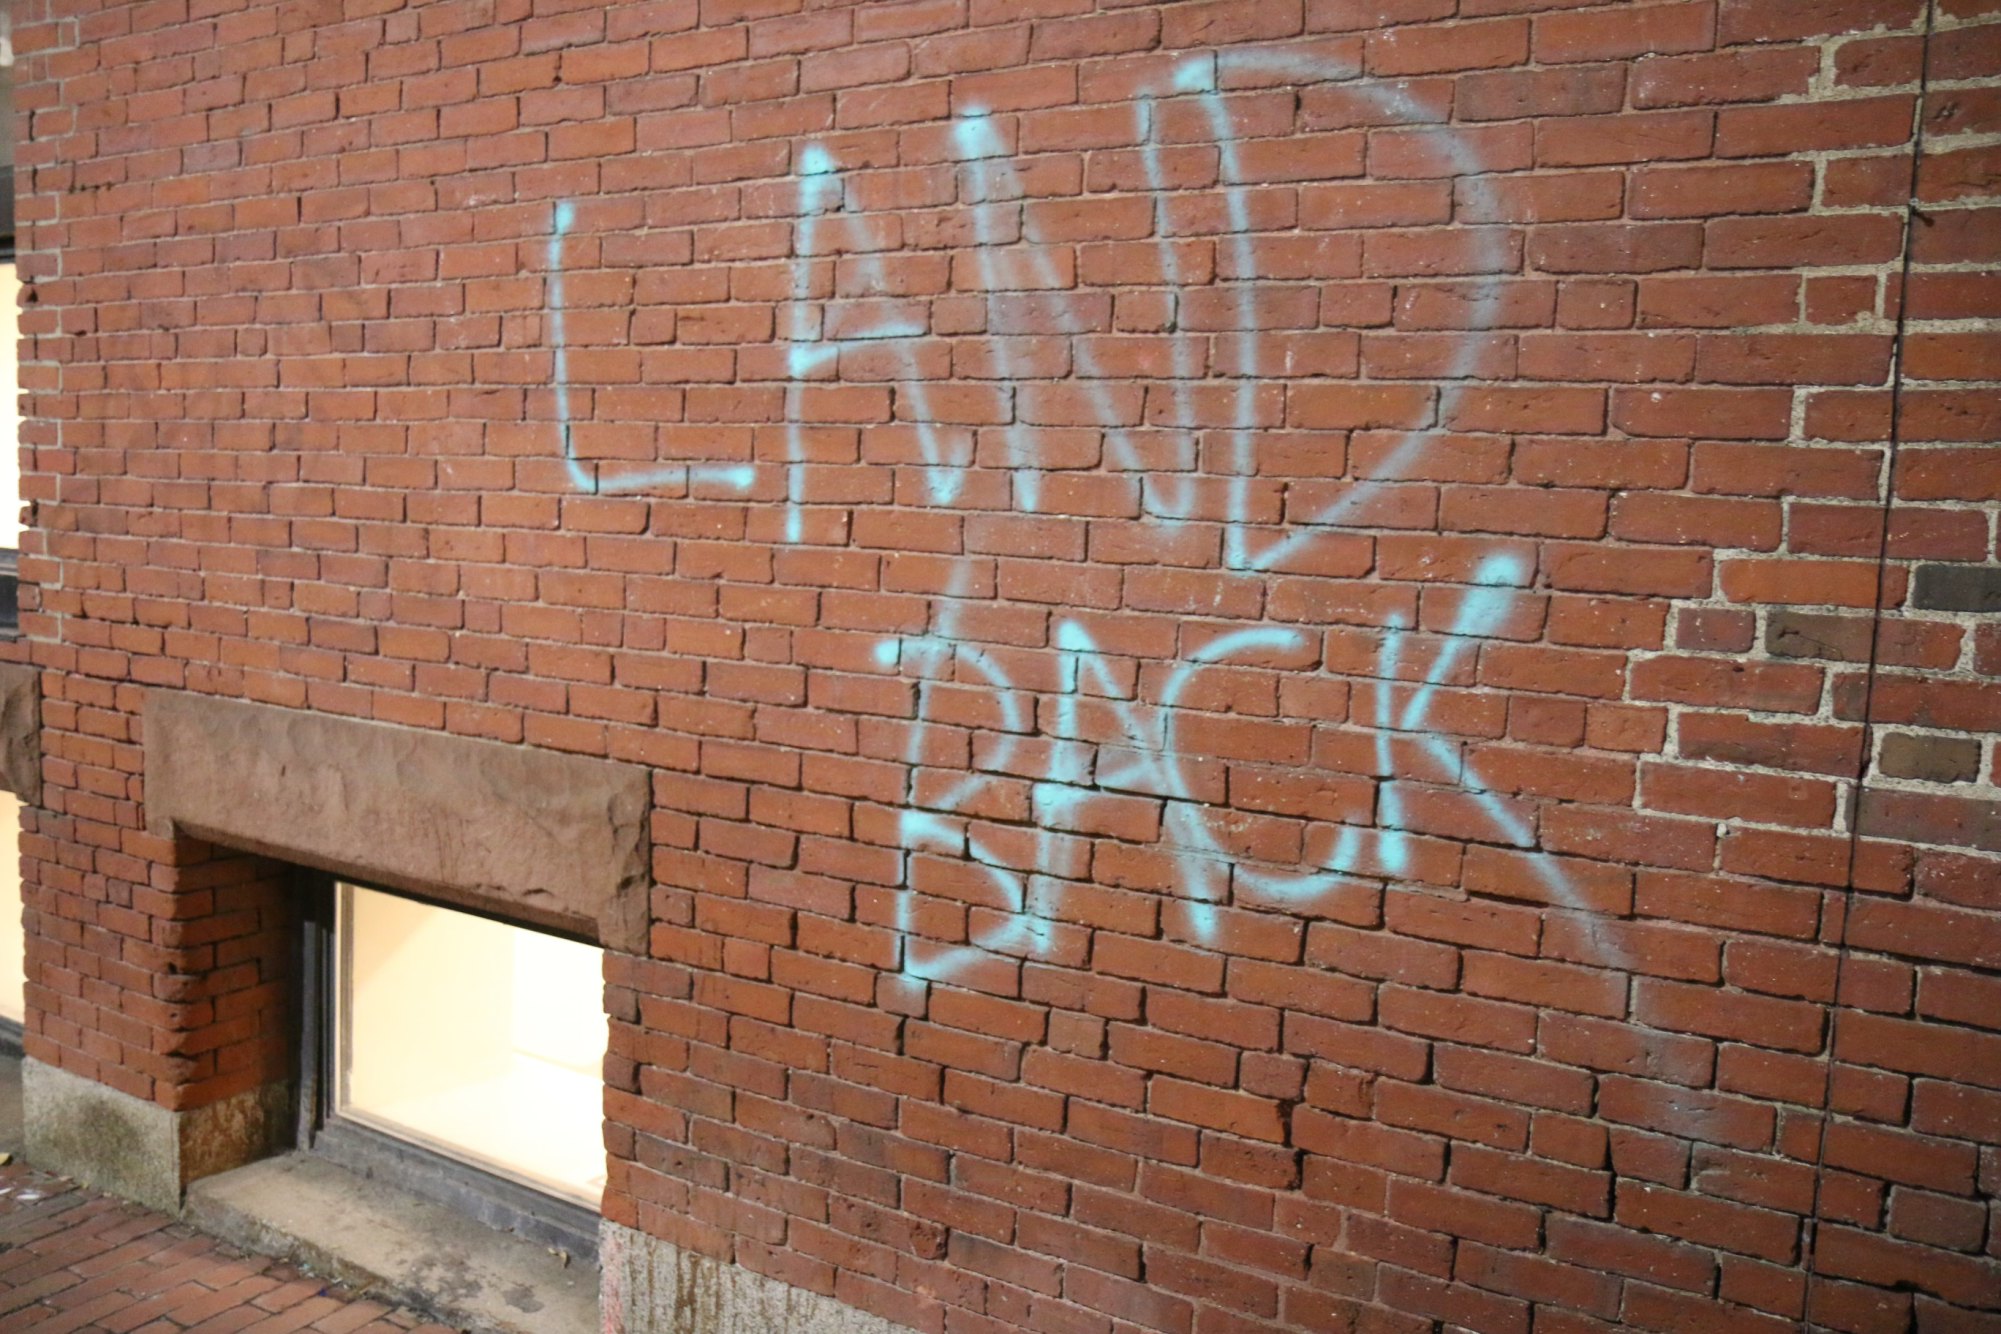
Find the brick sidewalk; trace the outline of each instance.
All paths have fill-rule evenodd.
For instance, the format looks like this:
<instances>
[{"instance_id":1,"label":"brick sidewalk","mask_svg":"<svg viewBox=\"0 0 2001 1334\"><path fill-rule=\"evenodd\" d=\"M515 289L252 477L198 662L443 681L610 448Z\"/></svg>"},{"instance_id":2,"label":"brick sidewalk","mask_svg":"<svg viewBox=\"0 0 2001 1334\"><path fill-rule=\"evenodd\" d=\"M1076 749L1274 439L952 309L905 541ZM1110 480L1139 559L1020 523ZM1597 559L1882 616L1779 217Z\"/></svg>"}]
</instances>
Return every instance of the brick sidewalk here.
<instances>
[{"instance_id":1,"label":"brick sidewalk","mask_svg":"<svg viewBox=\"0 0 2001 1334\"><path fill-rule=\"evenodd\" d=\"M116 1334L450 1334L446 1326L424 1323L423 1317L348 1293L281 1263L241 1252L168 1217L77 1186L74 1182L17 1162L0 1168L0 1330L8 1334L65 1334L100 1331Z\"/></svg>"}]
</instances>

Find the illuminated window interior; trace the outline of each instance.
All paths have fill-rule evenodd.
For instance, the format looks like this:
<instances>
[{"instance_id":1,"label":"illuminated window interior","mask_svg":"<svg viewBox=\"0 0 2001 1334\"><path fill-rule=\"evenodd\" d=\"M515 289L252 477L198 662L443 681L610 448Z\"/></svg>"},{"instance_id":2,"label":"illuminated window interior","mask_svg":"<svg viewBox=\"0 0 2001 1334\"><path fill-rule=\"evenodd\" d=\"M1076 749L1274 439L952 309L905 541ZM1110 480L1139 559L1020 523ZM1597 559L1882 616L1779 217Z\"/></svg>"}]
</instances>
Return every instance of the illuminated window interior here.
<instances>
[{"instance_id":1,"label":"illuminated window interior","mask_svg":"<svg viewBox=\"0 0 2001 1334\"><path fill-rule=\"evenodd\" d=\"M18 843L20 823L20 802L11 794L0 791L0 1017L18 1023L25 1022L23 909L20 881Z\"/></svg>"},{"instance_id":2,"label":"illuminated window interior","mask_svg":"<svg viewBox=\"0 0 2001 1334\"><path fill-rule=\"evenodd\" d=\"M336 1110L340 1116L557 1195L598 1208L605 1182L601 1070L608 1037L601 996L600 949L360 887L339 885L336 948L341 970L338 992Z\"/></svg>"}]
</instances>

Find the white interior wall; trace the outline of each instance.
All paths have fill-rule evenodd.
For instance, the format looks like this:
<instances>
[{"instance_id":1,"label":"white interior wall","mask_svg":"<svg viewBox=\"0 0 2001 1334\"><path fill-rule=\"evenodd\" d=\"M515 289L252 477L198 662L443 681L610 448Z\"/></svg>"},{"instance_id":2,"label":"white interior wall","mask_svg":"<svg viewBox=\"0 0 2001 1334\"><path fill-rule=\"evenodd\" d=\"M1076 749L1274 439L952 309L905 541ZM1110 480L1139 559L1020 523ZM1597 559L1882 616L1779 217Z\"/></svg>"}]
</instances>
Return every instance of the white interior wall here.
<instances>
[{"instance_id":1,"label":"white interior wall","mask_svg":"<svg viewBox=\"0 0 2001 1334\"><path fill-rule=\"evenodd\" d=\"M594 947L344 884L339 952L348 971L338 1018L341 1037L339 1111L356 1120L596 1207L603 1189L602 1064L608 1036L602 1001L602 952Z\"/></svg>"},{"instance_id":2,"label":"white interior wall","mask_svg":"<svg viewBox=\"0 0 2001 1334\"><path fill-rule=\"evenodd\" d=\"M0 1016L18 1023L25 1020L24 985L24 935L19 852L20 802L12 793L0 792L0 900Z\"/></svg>"}]
</instances>

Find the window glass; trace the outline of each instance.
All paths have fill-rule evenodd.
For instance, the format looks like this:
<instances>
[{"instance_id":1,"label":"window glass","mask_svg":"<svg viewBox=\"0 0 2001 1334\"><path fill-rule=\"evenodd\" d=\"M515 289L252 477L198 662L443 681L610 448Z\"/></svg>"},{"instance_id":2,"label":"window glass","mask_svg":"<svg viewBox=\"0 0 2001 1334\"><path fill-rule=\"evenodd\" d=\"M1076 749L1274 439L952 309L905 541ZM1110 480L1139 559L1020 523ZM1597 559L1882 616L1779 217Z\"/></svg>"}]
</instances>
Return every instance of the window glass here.
<instances>
[{"instance_id":1,"label":"window glass","mask_svg":"<svg viewBox=\"0 0 2001 1334\"><path fill-rule=\"evenodd\" d=\"M345 1117L566 1198L598 1207L605 1181L601 1079L608 1032L602 1008L602 952L595 947L342 883L338 890L336 953L340 969L336 1021L336 1112Z\"/></svg>"},{"instance_id":2,"label":"window glass","mask_svg":"<svg viewBox=\"0 0 2001 1334\"><path fill-rule=\"evenodd\" d=\"M25 1022L24 981L24 936L19 854L20 802L13 794L0 792L0 865L0 1017L19 1023Z\"/></svg>"},{"instance_id":3,"label":"window glass","mask_svg":"<svg viewBox=\"0 0 2001 1334\"><path fill-rule=\"evenodd\" d=\"M14 257L13 167L14 163L11 20L9 7L0 6L0 304L0 318L6 322L0 332L0 633L16 627L15 556L20 534L18 324L19 285ZM19 873L20 802L12 794L0 793L0 1018L25 1023L23 910Z\"/></svg>"}]
</instances>

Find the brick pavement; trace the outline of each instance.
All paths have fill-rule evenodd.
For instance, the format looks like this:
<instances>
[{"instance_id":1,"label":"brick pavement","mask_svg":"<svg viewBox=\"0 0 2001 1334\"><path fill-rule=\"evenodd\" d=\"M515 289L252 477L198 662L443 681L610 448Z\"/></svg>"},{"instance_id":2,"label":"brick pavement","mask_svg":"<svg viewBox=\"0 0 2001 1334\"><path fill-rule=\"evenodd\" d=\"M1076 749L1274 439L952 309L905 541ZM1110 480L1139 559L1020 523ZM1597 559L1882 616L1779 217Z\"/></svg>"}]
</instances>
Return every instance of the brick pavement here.
<instances>
[{"instance_id":1,"label":"brick pavement","mask_svg":"<svg viewBox=\"0 0 2001 1334\"><path fill-rule=\"evenodd\" d=\"M353 1334L450 1334L450 1330L408 1310L395 1310L273 1260L245 1254L166 1216L91 1190L17 1161L0 1168L0 1334Z\"/></svg>"}]
</instances>

